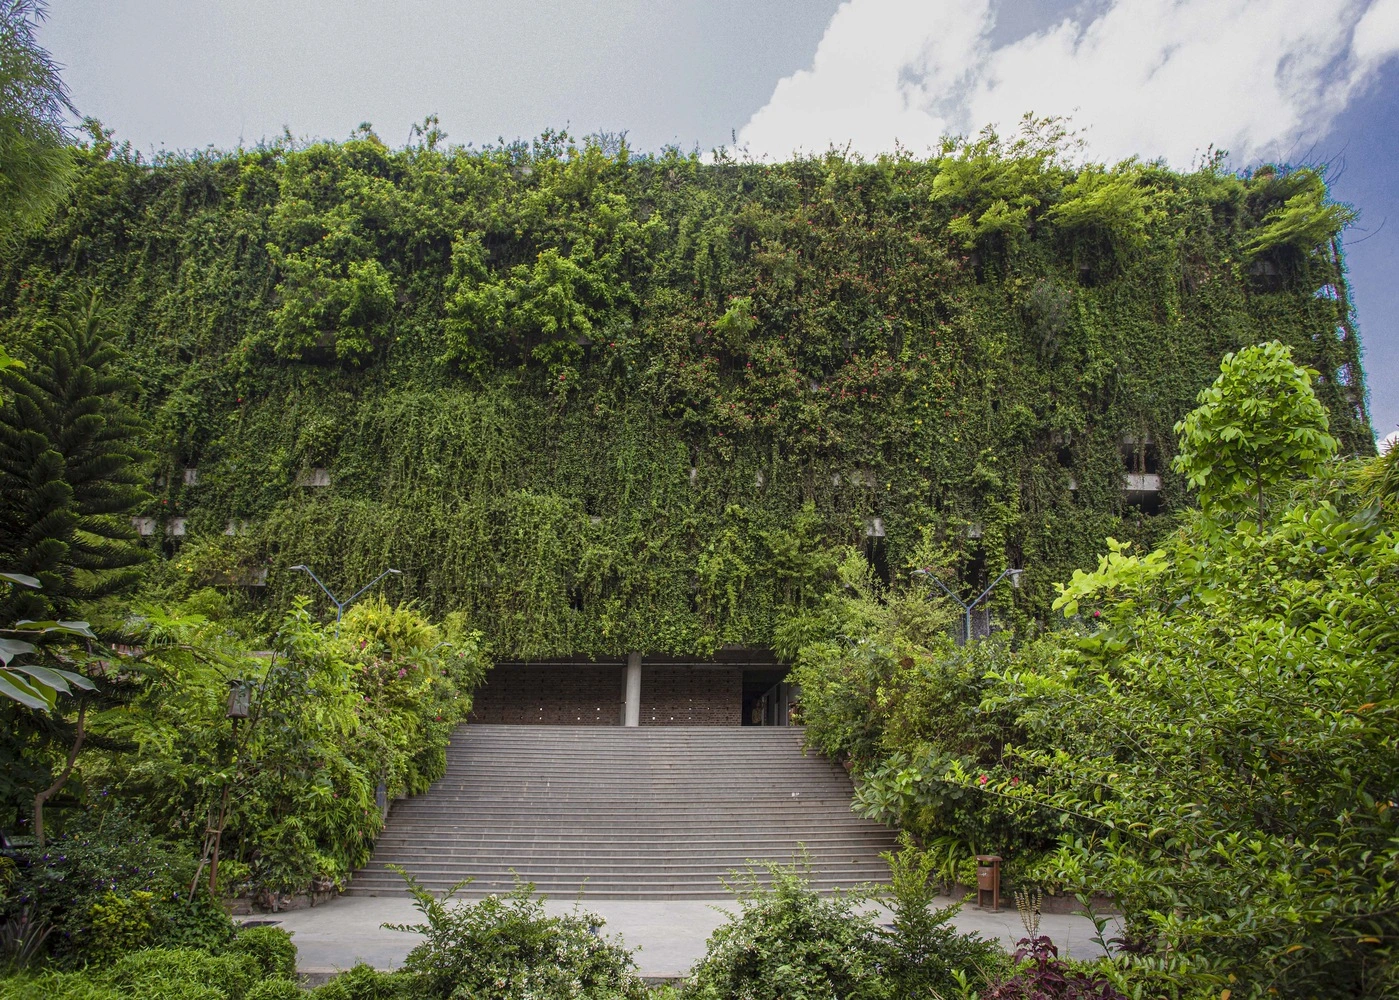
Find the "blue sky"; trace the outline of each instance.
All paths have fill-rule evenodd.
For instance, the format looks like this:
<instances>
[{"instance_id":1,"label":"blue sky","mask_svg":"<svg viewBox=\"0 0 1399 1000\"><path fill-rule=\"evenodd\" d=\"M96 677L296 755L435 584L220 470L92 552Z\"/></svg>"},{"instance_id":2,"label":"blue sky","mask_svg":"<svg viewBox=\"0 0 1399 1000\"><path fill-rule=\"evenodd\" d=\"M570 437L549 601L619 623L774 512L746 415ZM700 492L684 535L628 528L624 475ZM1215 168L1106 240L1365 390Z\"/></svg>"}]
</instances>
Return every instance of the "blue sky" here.
<instances>
[{"instance_id":1,"label":"blue sky","mask_svg":"<svg viewBox=\"0 0 1399 1000\"><path fill-rule=\"evenodd\" d=\"M564 126L577 134L626 130L634 148L744 146L751 155L776 159L837 143L870 155L900 144L923 151L946 132L966 133L992 123L1009 130L1022 112L1070 115L1086 139L1088 156L1109 162L1134 155L1188 169L1207 145L1227 149L1235 169L1266 161L1331 164L1334 195L1360 209L1362 221L1345 238L1376 429L1382 436L1399 423L1399 0L822 0L604 0L586 5L539 0L420 0L393 4L366 0L55 0L40 37L62 64L76 105L143 151L248 145L288 129L298 137L343 138L367 120L390 145L406 142L411 124L435 112L453 142L481 144Z\"/></svg>"}]
</instances>

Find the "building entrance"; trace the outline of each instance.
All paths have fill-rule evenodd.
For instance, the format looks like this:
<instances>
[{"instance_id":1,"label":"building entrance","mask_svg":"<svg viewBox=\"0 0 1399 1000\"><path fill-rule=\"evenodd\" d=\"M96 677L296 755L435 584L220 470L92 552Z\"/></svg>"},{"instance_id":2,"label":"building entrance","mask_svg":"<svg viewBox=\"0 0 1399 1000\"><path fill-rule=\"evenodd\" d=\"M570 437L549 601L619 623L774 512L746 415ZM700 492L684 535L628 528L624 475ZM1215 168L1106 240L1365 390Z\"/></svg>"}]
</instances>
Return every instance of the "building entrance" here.
<instances>
[{"instance_id":1,"label":"building entrance","mask_svg":"<svg viewBox=\"0 0 1399 1000\"><path fill-rule=\"evenodd\" d=\"M745 670L743 677L742 711L741 722L742 726L784 726L790 724L794 699L791 685L785 683L786 668Z\"/></svg>"},{"instance_id":2,"label":"building entrance","mask_svg":"<svg viewBox=\"0 0 1399 1000\"><path fill-rule=\"evenodd\" d=\"M470 721L478 724L623 726L787 726L793 700L791 688L783 681L786 671L767 650L725 650L709 660L633 655L624 660L596 661L579 658L496 664L476 694Z\"/></svg>"}]
</instances>

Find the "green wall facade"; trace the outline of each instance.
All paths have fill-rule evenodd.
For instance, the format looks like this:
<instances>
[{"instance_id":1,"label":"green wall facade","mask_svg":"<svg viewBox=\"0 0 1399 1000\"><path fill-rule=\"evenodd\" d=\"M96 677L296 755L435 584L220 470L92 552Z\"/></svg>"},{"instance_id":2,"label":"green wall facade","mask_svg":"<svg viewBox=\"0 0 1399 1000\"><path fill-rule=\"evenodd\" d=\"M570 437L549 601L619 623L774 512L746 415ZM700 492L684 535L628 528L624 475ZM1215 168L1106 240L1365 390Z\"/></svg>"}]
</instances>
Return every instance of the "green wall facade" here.
<instances>
[{"instance_id":1,"label":"green wall facade","mask_svg":"<svg viewBox=\"0 0 1399 1000\"><path fill-rule=\"evenodd\" d=\"M42 320L70 296L101 289L109 331L138 380L153 453L151 517L163 525L183 517L186 535L161 542L191 583L244 584L271 568L257 599L283 604L310 582L286 567L307 562L340 593L394 565L405 574L387 585L435 615L460 610L489 636L498 655L702 653L725 644L769 645L783 616L828 592L834 552L885 531L880 561L894 576L931 557L959 571L968 590L1010 565L1027 567L1024 589L997 595L999 613L1023 620L1045 616L1055 583L1095 558L1106 535L1151 540L1190 499L1170 467L1174 425L1214 376L1224 351L1277 338L1315 369L1334 432L1351 452L1374 449L1336 234L1346 218L1313 172L1261 170L1246 179L1208 168L1184 175L1155 165L1073 168L1045 141L951 143L938 156L859 162L837 155L773 164L679 155L635 156L619 144L575 143L560 135L483 151L422 145L391 152L366 130L347 142L171 157L147 164L98 132L83 152L73 200L51 225L0 264L1 343L20 356L42 336ZM1159 508L1151 514L1123 497L1124 448L1162 472Z\"/></svg>"}]
</instances>

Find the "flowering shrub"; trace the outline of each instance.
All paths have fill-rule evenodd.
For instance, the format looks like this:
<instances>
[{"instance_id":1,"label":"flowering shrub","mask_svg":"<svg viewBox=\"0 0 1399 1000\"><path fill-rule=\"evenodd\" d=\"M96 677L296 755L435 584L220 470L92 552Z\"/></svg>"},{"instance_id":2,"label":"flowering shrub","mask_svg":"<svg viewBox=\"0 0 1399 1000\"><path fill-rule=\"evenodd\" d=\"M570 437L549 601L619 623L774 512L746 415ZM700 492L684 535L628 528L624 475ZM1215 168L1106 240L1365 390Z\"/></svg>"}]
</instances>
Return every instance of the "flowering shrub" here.
<instances>
[{"instance_id":1,"label":"flowering shrub","mask_svg":"<svg viewBox=\"0 0 1399 1000\"><path fill-rule=\"evenodd\" d=\"M188 847L156 836L150 827L113 810L103 817L88 815L73 823L44 850L21 851L15 878L0 900L0 920L26 922L48 934L44 945L60 963L110 962L127 950L159 945L220 948L232 938L232 923L221 907L201 891L192 902L187 896L195 864Z\"/></svg>"}]
</instances>

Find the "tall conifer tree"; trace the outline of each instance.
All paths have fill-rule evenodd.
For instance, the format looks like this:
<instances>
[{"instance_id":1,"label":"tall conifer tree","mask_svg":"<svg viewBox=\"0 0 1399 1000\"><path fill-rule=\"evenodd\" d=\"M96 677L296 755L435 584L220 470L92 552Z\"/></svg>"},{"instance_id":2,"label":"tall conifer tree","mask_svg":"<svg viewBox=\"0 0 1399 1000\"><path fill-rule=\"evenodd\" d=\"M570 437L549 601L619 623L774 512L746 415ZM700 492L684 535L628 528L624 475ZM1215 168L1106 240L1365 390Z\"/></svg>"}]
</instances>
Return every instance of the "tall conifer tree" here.
<instances>
[{"instance_id":1,"label":"tall conifer tree","mask_svg":"<svg viewBox=\"0 0 1399 1000\"><path fill-rule=\"evenodd\" d=\"M14 588L8 599L12 615L34 618L123 589L134 581L146 553L138 546L129 518L149 498L140 486L143 455L138 443L139 428L133 409L122 400L132 383L112 371L118 353L99 335L96 299L53 322L47 345L26 368L0 371L4 401L0 411L0 567L31 575L42 581L43 590Z\"/></svg>"}]
</instances>

